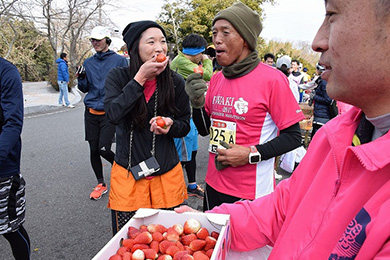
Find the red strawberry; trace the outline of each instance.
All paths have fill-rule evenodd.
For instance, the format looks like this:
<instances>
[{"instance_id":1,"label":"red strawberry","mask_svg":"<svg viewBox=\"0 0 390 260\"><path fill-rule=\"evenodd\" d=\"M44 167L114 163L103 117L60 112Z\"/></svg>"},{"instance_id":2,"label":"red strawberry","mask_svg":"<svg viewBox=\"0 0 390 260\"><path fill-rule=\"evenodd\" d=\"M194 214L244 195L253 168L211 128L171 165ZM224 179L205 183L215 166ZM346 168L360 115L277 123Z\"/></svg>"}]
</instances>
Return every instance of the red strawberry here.
<instances>
[{"instance_id":1,"label":"red strawberry","mask_svg":"<svg viewBox=\"0 0 390 260\"><path fill-rule=\"evenodd\" d=\"M164 240L160 242L159 247L160 251L162 254L166 254L166 252L167 248L173 245L175 245L175 243L170 241Z\"/></svg>"},{"instance_id":2,"label":"red strawberry","mask_svg":"<svg viewBox=\"0 0 390 260\"><path fill-rule=\"evenodd\" d=\"M209 251L207 250L212 249L215 247L217 240L214 238L210 236L207 236L205 240L206 244L204 248L205 251Z\"/></svg>"},{"instance_id":3,"label":"red strawberry","mask_svg":"<svg viewBox=\"0 0 390 260\"><path fill-rule=\"evenodd\" d=\"M180 250L181 251L185 250L184 245L179 241L178 240L175 244Z\"/></svg>"},{"instance_id":4,"label":"red strawberry","mask_svg":"<svg viewBox=\"0 0 390 260\"><path fill-rule=\"evenodd\" d=\"M141 232L145 231L149 231L147 229L147 226L145 225L141 225L139 229Z\"/></svg>"},{"instance_id":5,"label":"red strawberry","mask_svg":"<svg viewBox=\"0 0 390 260\"><path fill-rule=\"evenodd\" d=\"M154 241L161 242L164 238L162 234L163 233L161 233L157 231L153 233L152 232L152 237Z\"/></svg>"},{"instance_id":6,"label":"red strawberry","mask_svg":"<svg viewBox=\"0 0 390 260\"><path fill-rule=\"evenodd\" d=\"M198 252L194 252L193 256L194 258L194 260L209 260L210 258L205 254L200 251L196 251Z\"/></svg>"},{"instance_id":7,"label":"red strawberry","mask_svg":"<svg viewBox=\"0 0 390 260\"><path fill-rule=\"evenodd\" d=\"M172 257L169 255L166 254L159 256L157 260L172 260Z\"/></svg>"},{"instance_id":8,"label":"red strawberry","mask_svg":"<svg viewBox=\"0 0 390 260\"><path fill-rule=\"evenodd\" d=\"M151 249L153 249L157 252L159 252L159 242L156 241L152 241L149 245Z\"/></svg>"},{"instance_id":9,"label":"red strawberry","mask_svg":"<svg viewBox=\"0 0 390 260\"><path fill-rule=\"evenodd\" d=\"M122 260L132 260L132 253L130 252L124 252L123 257L122 255Z\"/></svg>"},{"instance_id":10,"label":"red strawberry","mask_svg":"<svg viewBox=\"0 0 390 260\"><path fill-rule=\"evenodd\" d=\"M175 242L179 241L180 237L179 235L174 228L170 227L171 228L168 228L167 232L165 233L167 233L165 238L169 241Z\"/></svg>"},{"instance_id":11,"label":"red strawberry","mask_svg":"<svg viewBox=\"0 0 390 260\"><path fill-rule=\"evenodd\" d=\"M137 228L130 226L129 225L128 232L128 238L134 239L137 235L141 233Z\"/></svg>"},{"instance_id":12,"label":"red strawberry","mask_svg":"<svg viewBox=\"0 0 390 260\"><path fill-rule=\"evenodd\" d=\"M122 244L124 246L130 249L133 247L134 243L133 239L123 239Z\"/></svg>"},{"instance_id":13,"label":"red strawberry","mask_svg":"<svg viewBox=\"0 0 390 260\"><path fill-rule=\"evenodd\" d=\"M124 252L128 252L129 250L129 248L125 247L121 246L123 247L121 247L118 249L116 254L117 254L122 256Z\"/></svg>"},{"instance_id":14,"label":"red strawberry","mask_svg":"<svg viewBox=\"0 0 390 260\"><path fill-rule=\"evenodd\" d=\"M180 237L183 233L183 226L180 224L176 224L172 226L179 235Z\"/></svg>"},{"instance_id":15,"label":"red strawberry","mask_svg":"<svg viewBox=\"0 0 390 260\"><path fill-rule=\"evenodd\" d=\"M175 254L173 258L173 260L181 260L184 255L190 255L190 252L185 250L181 251L180 251Z\"/></svg>"},{"instance_id":16,"label":"red strawberry","mask_svg":"<svg viewBox=\"0 0 390 260\"><path fill-rule=\"evenodd\" d=\"M139 235L135 237L133 242L135 243L133 244L148 244L153 241L152 235L147 231L140 233Z\"/></svg>"},{"instance_id":17,"label":"red strawberry","mask_svg":"<svg viewBox=\"0 0 390 260\"><path fill-rule=\"evenodd\" d=\"M212 231L210 236L216 239L217 240L218 240L219 234L218 232L214 231Z\"/></svg>"},{"instance_id":18,"label":"red strawberry","mask_svg":"<svg viewBox=\"0 0 390 260\"><path fill-rule=\"evenodd\" d=\"M156 251L153 249L142 249L143 253L144 252L146 260L147 259L157 259L158 255Z\"/></svg>"},{"instance_id":19,"label":"red strawberry","mask_svg":"<svg viewBox=\"0 0 390 260\"><path fill-rule=\"evenodd\" d=\"M206 251L206 254L210 259L212 255L214 249L210 249Z\"/></svg>"},{"instance_id":20,"label":"red strawberry","mask_svg":"<svg viewBox=\"0 0 390 260\"><path fill-rule=\"evenodd\" d=\"M193 240L197 239L197 236L194 234L187 234L189 235L185 235L181 237L181 243L184 245L189 245Z\"/></svg>"},{"instance_id":21,"label":"red strawberry","mask_svg":"<svg viewBox=\"0 0 390 260\"><path fill-rule=\"evenodd\" d=\"M166 254L168 254L172 256L173 257L176 253L180 251L180 250L176 245L172 245L168 247L166 251Z\"/></svg>"},{"instance_id":22,"label":"red strawberry","mask_svg":"<svg viewBox=\"0 0 390 260\"><path fill-rule=\"evenodd\" d=\"M190 218L185 221L183 229L185 234L195 233L201 228L201 224L198 220L193 218Z\"/></svg>"},{"instance_id":23,"label":"red strawberry","mask_svg":"<svg viewBox=\"0 0 390 260\"><path fill-rule=\"evenodd\" d=\"M203 249L206 244L206 241L198 239L197 239L193 241L192 241L189 246L192 251L198 251Z\"/></svg>"},{"instance_id":24,"label":"red strawberry","mask_svg":"<svg viewBox=\"0 0 390 260\"><path fill-rule=\"evenodd\" d=\"M132 260L143 260L145 259L145 255L143 251L141 249L137 249L132 255Z\"/></svg>"},{"instance_id":25,"label":"red strawberry","mask_svg":"<svg viewBox=\"0 0 390 260\"><path fill-rule=\"evenodd\" d=\"M200 228L198 232L197 231L196 236L200 239L204 240L208 235L209 237L209 232L206 228L202 227L203 228Z\"/></svg>"},{"instance_id":26,"label":"red strawberry","mask_svg":"<svg viewBox=\"0 0 390 260\"><path fill-rule=\"evenodd\" d=\"M149 224L147 228L150 233L159 232L162 234L164 234L167 230L168 229L164 226L160 224Z\"/></svg>"},{"instance_id":27,"label":"red strawberry","mask_svg":"<svg viewBox=\"0 0 390 260\"><path fill-rule=\"evenodd\" d=\"M134 253L136 250L141 249L146 249L150 248L148 245L144 244L133 244L135 245L131 248L131 252Z\"/></svg>"},{"instance_id":28,"label":"red strawberry","mask_svg":"<svg viewBox=\"0 0 390 260\"><path fill-rule=\"evenodd\" d=\"M194 257L192 255L188 254L184 255L179 259L182 260L194 260Z\"/></svg>"},{"instance_id":29,"label":"red strawberry","mask_svg":"<svg viewBox=\"0 0 390 260\"><path fill-rule=\"evenodd\" d=\"M186 251L190 252L191 256L194 252L193 250L190 250L192 249L188 246L184 246Z\"/></svg>"},{"instance_id":30,"label":"red strawberry","mask_svg":"<svg viewBox=\"0 0 390 260\"><path fill-rule=\"evenodd\" d=\"M113 255L108 259L111 260L122 260L122 256L117 254Z\"/></svg>"}]
</instances>

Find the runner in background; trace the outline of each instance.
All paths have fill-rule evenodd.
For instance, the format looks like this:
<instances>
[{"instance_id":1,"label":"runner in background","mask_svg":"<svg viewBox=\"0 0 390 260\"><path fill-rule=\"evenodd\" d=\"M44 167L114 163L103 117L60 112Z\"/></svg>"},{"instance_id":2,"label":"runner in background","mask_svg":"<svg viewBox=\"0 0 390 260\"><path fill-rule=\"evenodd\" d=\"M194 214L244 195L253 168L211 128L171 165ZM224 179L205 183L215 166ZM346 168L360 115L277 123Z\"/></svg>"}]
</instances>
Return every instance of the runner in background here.
<instances>
[{"instance_id":1,"label":"runner in background","mask_svg":"<svg viewBox=\"0 0 390 260\"><path fill-rule=\"evenodd\" d=\"M182 76L186 80L189 75L195 72L201 73L205 81L208 82L213 74L212 62L205 53L207 42L203 37L197 34L190 34L183 39L182 45L183 49L173 60L170 64L171 69L175 71ZM190 123L191 129L187 136L180 138L175 138L175 143L179 156L179 158L186 171L188 182L187 190L188 196L194 196L203 200L204 194L204 190L196 183L196 158L198 147L198 132L191 116Z\"/></svg>"},{"instance_id":2,"label":"runner in background","mask_svg":"<svg viewBox=\"0 0 390 260\"><path fill-rule=\"evenodd\" d=\"M127 67L128 63L125 57L119 55L109 49L111 42L111 36L110 32L107 28L100 26L96 26L89 35L89 39L96 53L84 61L83 66L80 66L77 72L78 82L78 87L82 92L87 93L84 98L85 110L84 116L85 126L85 140L88 141L90 150L90 161L98 184L90 194L90 199L95 200L99 199L107 192L108 188L105 182L103 172L102 157L112 164L115 156L111 149L112 142L115 134L115 126L109 122L105 113L104 105L105 91L104 86L107 75L111 68L120 67Z\"/></svg>"}]
</instances>

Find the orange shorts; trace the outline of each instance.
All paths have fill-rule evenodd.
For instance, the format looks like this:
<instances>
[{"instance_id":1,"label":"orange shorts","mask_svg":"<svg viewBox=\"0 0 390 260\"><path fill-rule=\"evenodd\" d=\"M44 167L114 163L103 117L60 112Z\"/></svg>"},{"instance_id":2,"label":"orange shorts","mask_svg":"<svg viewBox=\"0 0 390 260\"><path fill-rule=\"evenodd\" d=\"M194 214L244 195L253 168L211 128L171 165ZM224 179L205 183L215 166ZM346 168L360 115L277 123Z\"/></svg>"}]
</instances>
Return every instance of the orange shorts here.
<instances>
[{"instance_id":1,"label":"orange shorts","mask_svg":"<svg viewBox=\"0 0 390 260\"><path fill-rule=\"evenodd\" d=\"M185 181L181 164L180 162L171 170L165 174L148 179L143 178L137 181L133 178L132 174L122 167L114 162L111 172L110 188L109 197L108 208L118 211L134 211L140 208L170 208L178 205L188 198Z\"/></svg>"}]
</instances>

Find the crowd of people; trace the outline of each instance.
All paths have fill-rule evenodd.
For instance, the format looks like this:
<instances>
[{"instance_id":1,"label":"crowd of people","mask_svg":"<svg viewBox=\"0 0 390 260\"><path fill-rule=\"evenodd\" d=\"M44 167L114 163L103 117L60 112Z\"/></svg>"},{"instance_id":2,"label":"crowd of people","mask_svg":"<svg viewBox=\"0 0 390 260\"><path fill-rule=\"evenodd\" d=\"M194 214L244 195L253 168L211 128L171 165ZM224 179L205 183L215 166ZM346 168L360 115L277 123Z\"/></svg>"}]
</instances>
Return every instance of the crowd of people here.
<instances>
[{"instance_id":1,"label":"crowd of people","mask_svg":"<svg viewBox=\"0 0 390 260\"><path fill-rule=\"evenodd\" d=\"M240 1L217 13L212 21L212 46L201 35L191 34L184 38L181 52L170 62L165 30L155 21L139 21L128 23L122 34L130 57L129 61L109 49L111 42L110 32L102 26L94 27L89 38L96 53L85 61L77 70L78 88L85 93L85 138L90 148L90 162L98 183L90 195L91 200L99 200L108 190L113 234L118 232L139 208L171 209L179 213L196 210L182 205L190 195L203 200L203 211L231 215L231 250L249 252L268 246L273 247L268 259L383 259L389 257L388 204L390 160L389 148L390 109L387 64L383 54L387 52L389 31L382 26L389 22L390 3L377 0L325 1L326 15L313 42L313 50L322 53L312 80L298 59L266 53L261 60L256 49L262 25L259 15ZM23 99L20 76L12 64L0 57L0 148L0 232L10 243L15 259L29 259L30 244L27 232L23 227L25 217L24 180L20 173L21 131L23 123ZM292 176L275 185L277 157L295 153L303 147L300 123L305 117L299 104L303 102L310 104L313 110L312 140L305 154L294 167ZM204 189L198 184L196 176L196 157L198 150L197 135L210 136L208 148L208 162ZM66 53L62 53L58 62L59 103L72 108L67 98L68 74ZM102 157L112 164L109 190L103 175ZM339 104L339 116L334 117L331 106ZM373 57L379 62L369 67L365 66ZM117 151L110 150L115 135Z\"/></svg>"}]
</instances>

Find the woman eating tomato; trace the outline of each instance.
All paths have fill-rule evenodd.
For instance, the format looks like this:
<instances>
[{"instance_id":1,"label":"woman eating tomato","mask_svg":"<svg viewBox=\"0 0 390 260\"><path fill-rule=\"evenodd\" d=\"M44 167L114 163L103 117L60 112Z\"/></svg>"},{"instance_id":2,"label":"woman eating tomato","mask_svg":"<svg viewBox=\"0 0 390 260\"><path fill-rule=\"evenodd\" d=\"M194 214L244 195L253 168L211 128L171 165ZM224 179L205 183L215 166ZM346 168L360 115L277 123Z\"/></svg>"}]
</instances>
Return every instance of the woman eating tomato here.
<instances>
[{"instance_id":1,"label":"woman eating tomato","mask_svg":"<svg viewBox=\"0 0 390 260\"><path fill-rule=\"evenodd\" d=\"M189 99L184 89L185 81L176 73L168 67L166 35L161 26L152 21L139 21L128 24L123 33L123 38L127 46L130 58L130 65L126 68L118 68L111 70L107 77L105 85L105 108L108 118L116 127L116 152L115 159L111 172L111 180L108 206L112 211L112 221L114 234L132 217L139 208L172 208L181 204L187 197L186 187L182 168L178 157L173 138L178 138L186 136L190 129L189 119L190 115ZM165 60L160 56L164 54Z\"/></svg>"}]
</instances>

